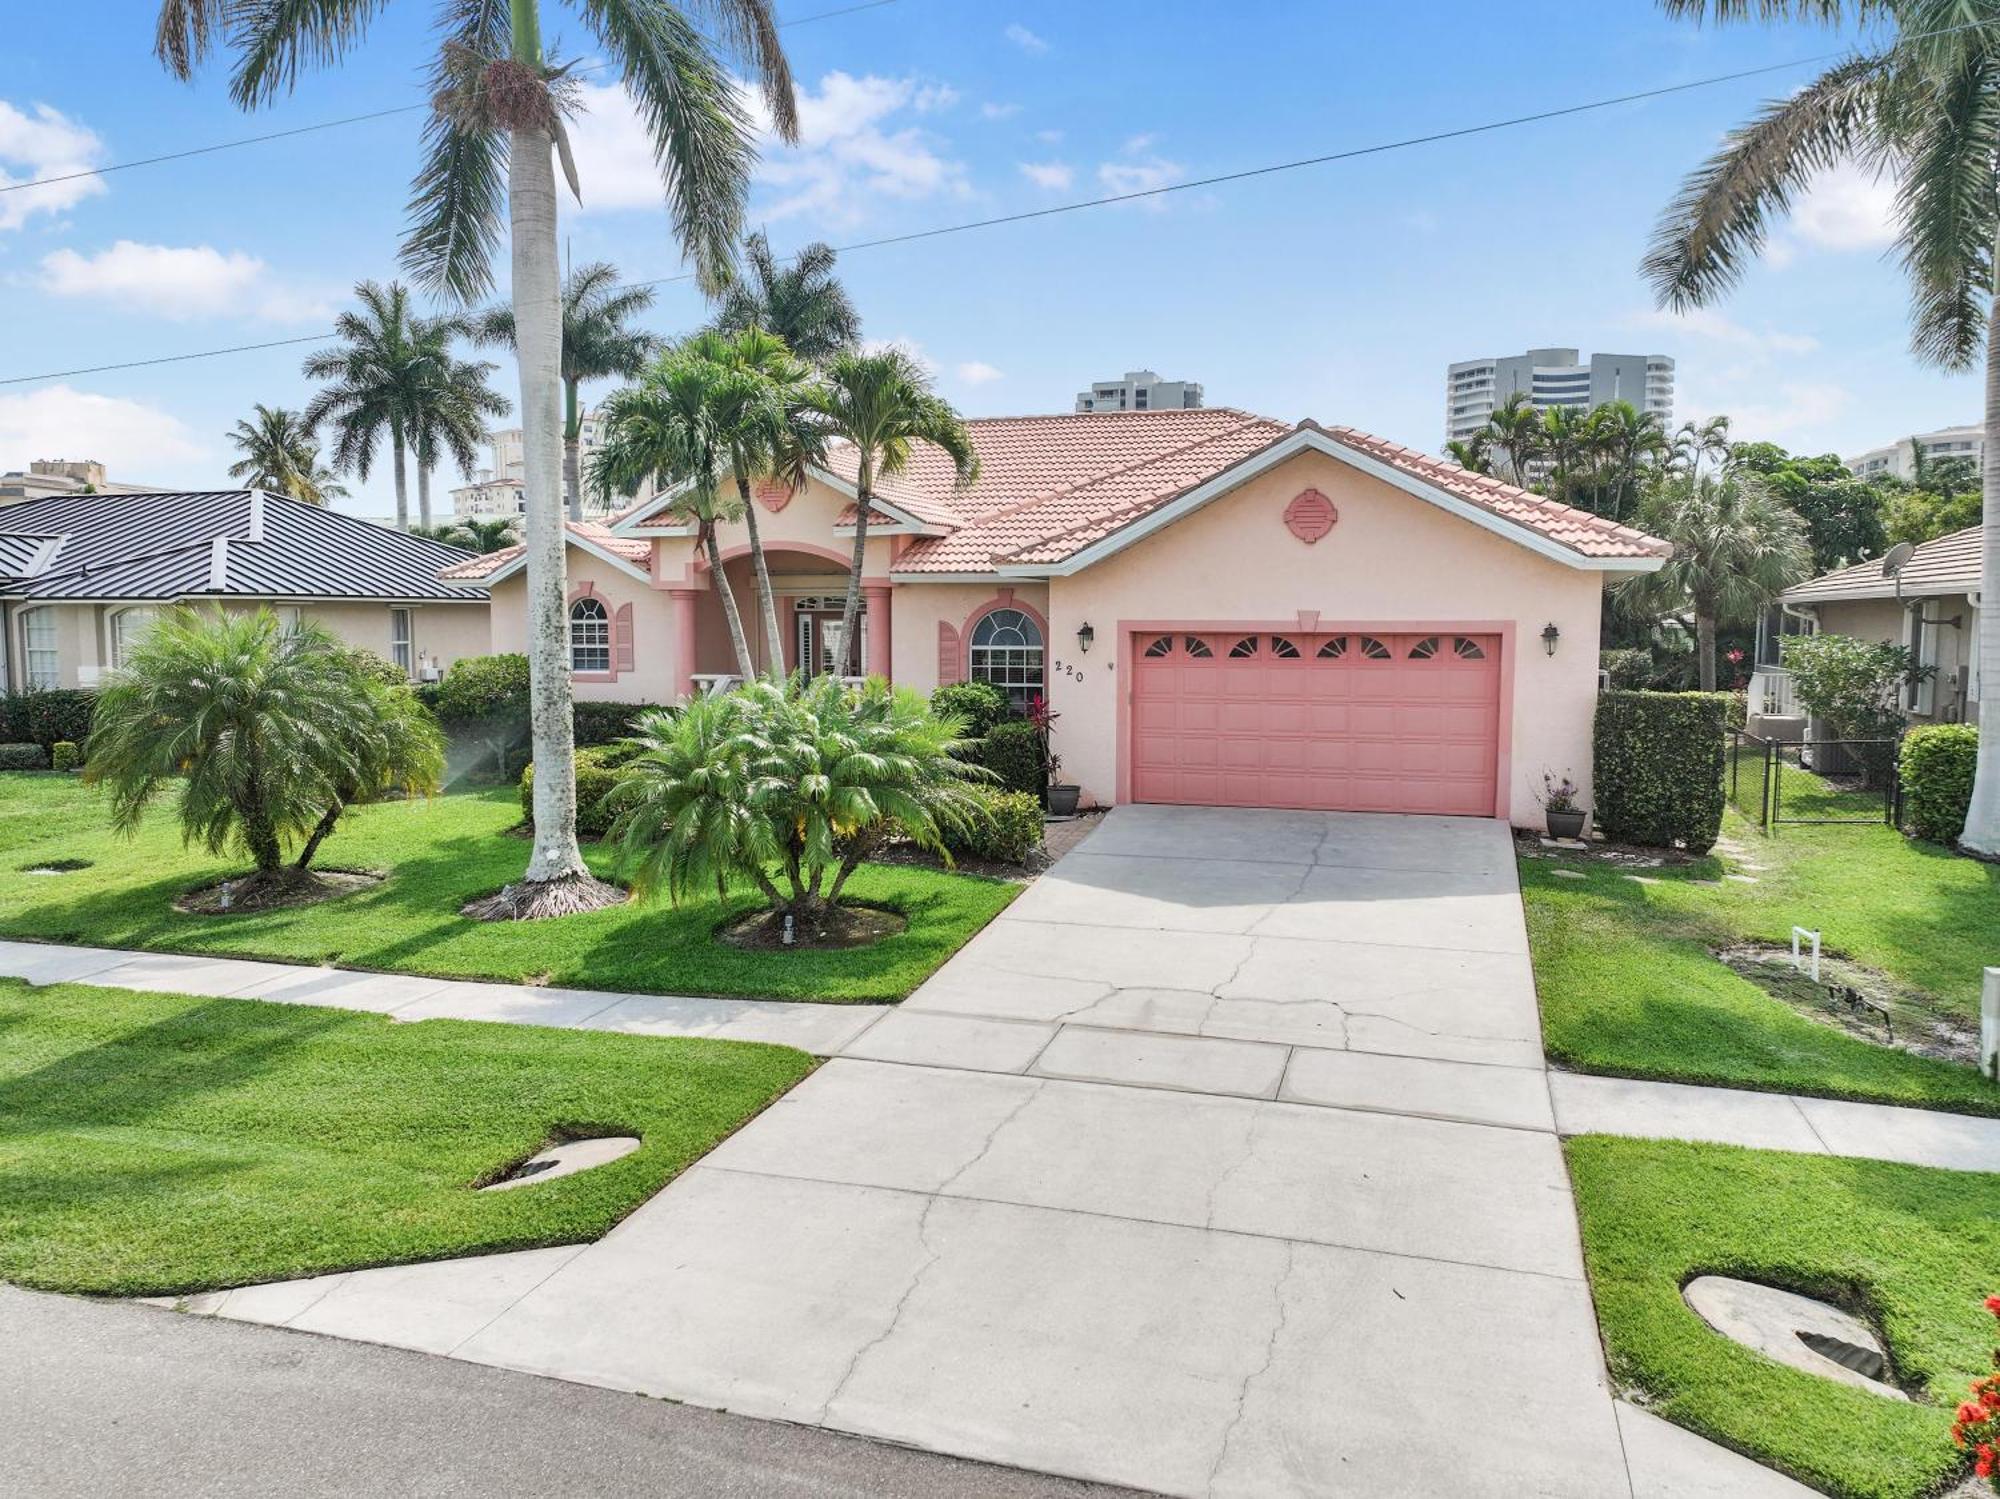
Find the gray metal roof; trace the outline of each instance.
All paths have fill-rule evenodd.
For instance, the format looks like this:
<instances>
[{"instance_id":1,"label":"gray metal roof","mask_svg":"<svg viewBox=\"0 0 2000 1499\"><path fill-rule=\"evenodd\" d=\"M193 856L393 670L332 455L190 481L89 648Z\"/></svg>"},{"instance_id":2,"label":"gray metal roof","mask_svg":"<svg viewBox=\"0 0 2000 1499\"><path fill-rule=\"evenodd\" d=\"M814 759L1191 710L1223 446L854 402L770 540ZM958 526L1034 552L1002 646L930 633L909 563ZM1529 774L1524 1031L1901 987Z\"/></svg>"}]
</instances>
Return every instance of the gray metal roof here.
<instances>
[{"instance_id":1,"label":"gray metal roof","mask_svg":"<svg viewBox=\"0 0 2000 1499\"><path fill-rule=\"evenodd\" d=\"M1900 593L1907 598L1979 592L1981 585L1983 527L1973 526L1918 545L1900 573ZM1894 598L1898 593L1898 580L1883 576L1881 559L1875 559L1814 578L1784 591L1780 598L1788 604L1811 604L1873 598Z\"/></svg>"},{"instance_id":2,"label":"gray metal roof","mask_svg":"<svg viewBox=\"0 0 2000 1499\"><path fill-rule=\"evenodd\" d=\"M256 490L58 496L6 506L0 518L0 596L33 599L171 599L205 597L484 601L484 587L442 580L439 572L475 554L334 511ZM49 536L60 537L51 557L44 544Z\"/></svg>"}]
</instances>

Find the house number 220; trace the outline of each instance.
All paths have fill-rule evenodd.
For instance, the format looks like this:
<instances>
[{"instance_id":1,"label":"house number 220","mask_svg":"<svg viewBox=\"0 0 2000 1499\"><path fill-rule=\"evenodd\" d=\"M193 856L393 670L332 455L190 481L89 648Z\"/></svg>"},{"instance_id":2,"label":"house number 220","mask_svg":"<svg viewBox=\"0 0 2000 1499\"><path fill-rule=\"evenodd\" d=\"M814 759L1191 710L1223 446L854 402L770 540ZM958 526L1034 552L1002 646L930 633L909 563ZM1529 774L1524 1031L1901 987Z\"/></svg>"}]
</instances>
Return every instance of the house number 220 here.
<instances>
[{"instance_id":1,"label":"house number 220","mask_svg":"<svg viewBox=\"0 0 2000 1499\"><path fill-rule=\"evenodd\" d=\"M1053 670L1056 674L1063 675L1079 681L1084 680L1085 672L1079 667L1067 664L1060 660L1054 660L1053 665Z\"/></svg>"}]
</instances>

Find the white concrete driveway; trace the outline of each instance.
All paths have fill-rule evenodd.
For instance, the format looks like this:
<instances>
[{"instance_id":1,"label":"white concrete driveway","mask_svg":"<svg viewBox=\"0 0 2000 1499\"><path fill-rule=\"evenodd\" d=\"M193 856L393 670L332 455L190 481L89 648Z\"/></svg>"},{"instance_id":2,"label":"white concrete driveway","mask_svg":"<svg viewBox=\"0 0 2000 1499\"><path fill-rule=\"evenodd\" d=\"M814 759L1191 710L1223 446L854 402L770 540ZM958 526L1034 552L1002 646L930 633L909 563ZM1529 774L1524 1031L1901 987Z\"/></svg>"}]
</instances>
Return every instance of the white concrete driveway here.
<instances>
[{"instance_id":1,"label":"white concrete driveway","mask_svg":"<svg viewBox=\"0 0 2000 1499\"><path fill-rule=\"evenodd\" d=\"M1508 831L1489 822L1127 807L1041 880L902 1007L596 1245L355 1274L196 1299L195 1307L894 1440L951 1453L1181 1495L1652 1496L1669 1490L1631 1481L1604 1375L1548 1093Z\"/></svg>"}]
</instances>

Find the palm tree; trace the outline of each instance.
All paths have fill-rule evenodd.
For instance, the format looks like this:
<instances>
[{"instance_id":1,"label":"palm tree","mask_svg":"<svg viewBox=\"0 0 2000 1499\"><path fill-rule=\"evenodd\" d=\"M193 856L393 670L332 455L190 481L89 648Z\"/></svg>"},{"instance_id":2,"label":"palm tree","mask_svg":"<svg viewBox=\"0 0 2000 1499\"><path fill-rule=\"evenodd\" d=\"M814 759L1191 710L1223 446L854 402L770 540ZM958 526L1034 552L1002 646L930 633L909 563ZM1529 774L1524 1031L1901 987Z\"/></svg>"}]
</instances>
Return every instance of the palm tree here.
<instances>
[{"instance_id":1,"label":"palm tree","mask_svg":"<svg viewBox=\"0 0 2000 1499\"><path fill-rule=\"evenodd\" d=\"M464 326L455 319L430 319L418 325L419 346L424 348L415 405L409 417L409 432L417 468L420 519L425 527L432 524L430 476L441 458L448 453L465 478L478 463L480 446L488 440L487 418L507 416L512 406L486 383L497 366L486 362L453 359L449 342Z\"/></svg>"},{"instance_id":2,"label":"palm tree","mask_svg":"<svg viewBox=\"0 0 2000 1499\"><path fill-rule=\"evenodd\" d=\"M421 283L466 304L490 292L503 216L510 232L527 504L526 557L536 840L512 912L522 916L552 915L612 903L622 893L591 879L577 844L564 528L560 508L560 328L554 154L578 191L563 118L577 96L565 70L544 55L539 0L440 0L436 8L443 43L431 71L434 111L413 193L404 257ZM735 81L710 43L670 0L569 0L596 50L617 69L659 163L677 238L707 291L727 283L755 153L753 130ZM289 92L302 66L338 64L386 7L347 0L246 6L229 0L161 0L155 51L183 79L221 41L238 54L231 95L244 108L260 107ZM728 52L749 62L780 140L798 137L796 99L768 0L705 0L699 10Z\"/></svg>"},{"instance_id":3,"label":"palm tree","mask_svg":"<svg viewBox=\"0 0 2000 1499\"><path fill-rule=\"evenodd\" d=\"M406 459L411 439L410 420L427 350L417 342L418 320L412 316L408 289L396 281L386 287L364 280L354 288L361 309L344 311L334 320L340 346L311 353L302 364L307 378L329 383L310 400L301 418L310 431L330 422L334 426L333 467L368 479L378 447L386 434L392 460L398 528L409 529Z\"/></svg>"},{"instance_id":4,"label":"palm tree","mask_svg":"<svg viewBox=\"0 0 2000 1499\"><path fill-rule=\"evenodd\" d=\"M1731 459L1730 418L1725 415L1717 415L1700 422L1691 419L1682 423L1669 440L1668 459L1670 467L1691 477L1698 476L1705 460L1719 467Z\"/></svg>"},{"instance_id":5,"label":"palm tree","mask_svg":"<svg viewBox=\"0 0 2000 1499\"><path fill-rule=\"evenodd\" d=\"M835 674L844 676L855 657L855 629L858 622L867 535L876 479L898 475L907 466L913 441L938 447L952 462L960 485L972 483L978 472L978 461L965 426L954 408L931 390L929 375L919 361L905 349L892 345L872 352L849 351L836 354L825 368L823 381L809 392L806 404L830 436L844 439L855 447L858 459L855 534Z\"/></svg>"},{"instance_id":6,"label":"palm tree","mask_svg":"<svg viewBox=\"0 0 2000 1499\"><path fill-rule=\"evenodd\" d=\"M1623 521L1639 500L1641 470L1662 460L1671 447L1661 419L1655 412L1641 412L1628 401L1612 401L1594 408L1589 415L1596 451L1611 488L1610 518Z\"/></svg>"},{"instance_id":7,"label":"palm tree","mask_svg":"<svg viewBox=\"0 0 2000 1499\"><path fill-rule=\"evenodd\" d=\"M570 272L562 290L563 478L569 519L582 519L582 482L580 464L582 421L579 393L581 384L591 380L635 377L660 347L657 336L627 327L628 321L652 306L655 293L648 287L619 288L616 268L606 262L594 262ZM514 309L499 305L479 315L472 324L473 335L479 342L515 346Z\"/></svg>"},{"instance_id":8,"label":"palm tree","mask_svg":"<svg viewBox=\"0 0 2000 1499\"><path fill-rule=\"evenodd\" d=\"M730 466L729 424L733 414L758 397L752 378L682 350L663 355L635 385L614 392L603 405L603 437L589 465L588 481L597 497L607 502L612 494L632 492L649 480L672 495L670 508L696 522L697 543L707 558L713 586L721 600L739 675L747 681L758 675L722 560L716 529L719 522L734 518L736 499L723 493L722 481Z\"/></svg>"},{"instance_id":9,"label":"palm tree","mask_svg":"<svg viewBox=\"0 0 2000 1499\"><path fill-rule=\"evenodd\" d=\"M1695 172L1663 216L1644 266L1663 305L1686 307L1711 303L1732 287L1766 242L1768 217L1785 212L1817 171L1844 160L1894 176L1898 248L1913 291L1913 348L1920 360L1952 370L1971 369L1983 359L1985 373L1982 586L1978 649L1981 661L2000 661L2000 298L1994 269L2000 261L2000 195L1995 189L1993 116L2000 105L2000 58L1989 8L1945 0L1764 0L1752 9L1737 0L1665 0L1669 13L1696 18L1867 22L1888 36L1871 50L1841 61L1802 89L1768 105ZM1984 856L2000 855L2000 693L1981 694L1976 780L1961 843Z\"/></svg>"},{"instance_id":10,"label":"palm tree","mask_svg":"<svg viewBox=\"0 0 2000 1499\"><path fill-rule=\"evenodd\" d=\"M255 403L251 420L238 420L229 440L246 456L229 467L230 476L249 487L284 494L303 503L321 505L346 496L347 490L321 461L318 446L300 415L284 408L274 408Z\"/></svg>"},{"instance_id":11,"label":"palm tree","mask_svg":"<svg viewBox=\"0 0 2000 1499\"><path fill-rule=\"evenodd\" d=\"M1810 574L1812 558L1809 535L1803 519L1752 475L1729 467L1718 474L1677 473L1664 477L1642 505L1636 522L1643 530L1675 544L1674 556L1659 571L1634 578L1619 586L1618 603L1647 617L1691 613L1694 618L1700 690L1715 691L1717 673L1715 644L1717 625L1749 624L1782 590Z\"/></svg>"},{"instance_id":12,"label":"palm tree","mask_svg":"<svg viewBox=\"0 0 2000 1499\"><path fill-rule=\"evenodd\" d=\"M443 740L431 716L406 688L392 688L376 678L350 648L312 620L286 626L268 608L241 614L179 607L163 612L99 694L88 751L85 778L108 787L114 827L134 832L156 798L173 795L184 838L215 853L237 846L253 860L254 872L235 892L239 907L314 890L310 862L347 807L396 787L422 793L436 789L444 765ZM287 843L301 849L289 871L283 866Z\"/></svg>"},{"instance_id":13,"label":"palm tree","mask_svg":"<svg viewBox=\"0 0 2000 1499\"><path fill-rule=\"evenodd\" d=\"M1475 474L1491 475L1493 466L1492 452L1493 446L1490 430L1478 429L1462 440L1449 440L1446 445L1449 456L1461 467Z\"/></svg>"},{"instance_id":14,"label":"palm tree","mask_svg":"<svg viewBox=\"0 0 2000 1499\"><path fill-rule=\"evenodd\" d=\"M1489 415L1486 432L1488 447L1505 453L1511 483L1521 488L1530 488L1534 481L1534 469L1545 457L1545 431L1541 415L1527 393L1516 391Z\"/></svg>"},{"instance_id":15,"label":"palm tree","mask_svg":"<svg viewBox=\"0 0 2000 1499\"><path fill-rule=\"evenodd\" d=\"M764 231L757 231L744 242L744 259L749 277L735 281L721 297L712 330L733 335L755 326L782 339L795 356L818 365L859 342L860 319L843 286L833 274L837 254L826 242L812 242L791 257L789 266L781 266L773 255Z\"/></svg>"},{"instance_id":16,"label":"palm tree","mask_svg":"<svg viewBox=\"0 0 2000 1499\"><path fill-rule=\"evenodd\" d=\"M782 661L782 638L752 490L753 479L770 476L795 487L803 485L811 468L824 462L825 434L806 407L814 374L776 335L754 326L730 336L712 332L699 333L684 346L687 353L745 377L733 386L740 398L731 410L719 412L752 560L767 663Z\"/></svg>"},{"instance_id":17,"label":"palm tree","mask_svg":"<svg viewBox=\"0 0 2000 1499\"><path fill-rule=\"evenodd\" d=\"M1580 473L1587 471L1595 458L1597 436L1588 411L1580 406L1556 405L1542 411L1542 452L1549 466L1549 476L1543 492L1567 502Z\"/></svg>"},{"instance_id":18,"label":"palm tree","mask_svg":"<svg viewBox=\"0 0 2000 1499\"><path fill-rule=\"evenodd\" d=\"M458 521L448 528L454 543L479 554L490 554L519 544L518 523L514 517L469 517Z\"/></svg>"}]
</instances>

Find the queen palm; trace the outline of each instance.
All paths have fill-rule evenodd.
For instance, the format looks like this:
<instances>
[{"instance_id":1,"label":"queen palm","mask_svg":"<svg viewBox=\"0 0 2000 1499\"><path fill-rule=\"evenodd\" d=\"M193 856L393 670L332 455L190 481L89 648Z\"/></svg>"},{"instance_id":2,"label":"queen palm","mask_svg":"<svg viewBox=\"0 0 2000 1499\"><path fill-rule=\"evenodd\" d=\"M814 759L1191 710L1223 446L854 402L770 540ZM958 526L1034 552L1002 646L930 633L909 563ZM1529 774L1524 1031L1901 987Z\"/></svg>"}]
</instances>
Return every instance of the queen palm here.
<instances>
[{"instance_id":1,"label":"queen palm","mask_svg":"<svg viewBox=\"0 0 2000 1499\"><path fill-rule=\"evenodd\" d=\"M286 495L304 503L323 505L348 493L331 470L321 462L318 446L300 415L285 408L266 407L260 403L253 406L253 418L238 421L229 439L245 456L228 468L230 476L249 487Z\"/></svg>"},{"instance_id":2,"label":"queen palm","mask_svg":"<svg viewBox=\"0 0 2000 1499\"><path fill-rule=\"evenodd\" d=\"M833 274L837 253L826 242L811 242L781 264L773 255L766 235L760 230L750 235L744 245L745 276L732 283L720 300L712 329L730 335L756 326L782 339L796 357L818 365L859 341L861 321L843 286Z\"/></svg>"},{"instance_id":3,"label":"queen palm","mask_svg":"<svg viewBox=\"0 0 2000 1499\"><path fill-rule=\"evenodd\" d=\"M527 917L582 909L617 897L589 876L576 841L572 702L567 644L565 543L560 506L560 291L558 286L554 155L560 150L573 191L578 189L563 124L576 92L543 49L540 0L439 0L434 8L443 42L431 71L434 108L413 193L404 257L421 283L467 303L490 292L503 217L509 226L527 506L528 639L531 673L535 845L512 912ZM754 155L753 129L733 78L707 37L669 0L572 0L566 5L622 79L658 163L677 237L707 290L727 282ZM231 94L245 109L264 105L289 92L302 66L337 65L386 7L361 0L306 0L280 5L223 0L161 0L156 49L164 64L183 78L220 42L237 54ZM699 13L716 28L723 50L749 61L781 140L797 138L796 100L768 0L704 0Z\"/></svg>"},{"instance_id":4,"label":"queen palm","mask_svg":"<svg viewBox=\"0 0 2000 1499\"><path fill-rule=\"evenodd\" d=\"M588 466L588 482L601 501L614 494L633 492L649 482L671 494L670 509L695 521L698 545L706 555L712 586L720 598L739 674L747 681L757 675L734 594L725 572L717 535L718 523L736 517L737 500L722 489L730 468L730 425L736 413L759 397L753 378L687 351L674 351L650 366L637 384L614 392L603 405L603 437Z\"/></svg>"},{"instance_id":5,"label":"queen palm","mask_svg":"<svg viewBox=\"0 0 2000 1499\"><path fill-rule=\"evenodd\" d=\"M1674 554L1658 572L1637 576L1619 587L1617 603L1644 616L1693 615L1700 690L1715 691L1717 625L1747 624L1784 589L1810 574L1812 553L1806 523L1754 475L1730 467L1719 473L1665 475L1642 505L1636 522L1642 529L1674 544Z\"/></svg>"},{"instance_id":6,"label":"queen palm","mask_svg":"<svg viewBox=\"0 0 2000 1499\"><path fill-rule=\"evenodd\" d=\"M627 326L629 321L652 306L655 297L650 287L619 287L617 270L607 262L595 262L573 270L564 280L562 295L563 477L565 498L571 520L582 519L582 481L580 461L582 426L580 387L585 381L635 377L659 348L657 336ZM512 307L498 306L483 312L472 324L473 336L482 342L514 346L515 321Z\"/></svg>"},{"instance_id":7,"label":"queen palm","mask_svg":"<svg viewBox=\"0 0 2000 1499\"><path fill-rule=\"evenodd\" d=\"M1681 308L1711 303L1731 288L1767 241L1769 219L1784 213L1819 171L1843 161L1891 175L1896 182L1895 219L1899 255L1912 287L1913 348L1920 360L1951 370L1971 369L1983 359L1985 372L1982 587L1979 659L2000 662L2000 490L2000 301L1994 279L2000 260L2000 183L1996 183L1995 121L2000 112L2000 22L1990 5L1953 0L1702 0L1663 0L1668 13L1694 18L1866 22L1888 35L1871 49L1835 65L1801 90L1767 105L1690 178L1663 216L1644 267L1663 305ZM1981 694L1977 771L1962 843L1982 855L2000 854L2000 692Z\"/></svg>"},{"instance_id":8,"label":"queen palm","mask_svg":"<svg viewBox=\"0 0 2000 1499\"><path fill-rule=\"evenodd\" d=\"M810 468L824 461L825 434L806 407L814 377L809 367L794 357L782 339L756 325L729 336L707 331L688 341L684 351L745 377L732 385L739 398L731 409L719 413L750 551L767 663L782 661L782 638L752 490L753 479L770 477L794 487L803 486Z\"/></svg>"},{"instance_id":9,"label":"queen palm","mask_svg":"<svg viewBox=\"0 0 2000 1499\"><path fill-rule=\"evenodd\" d=\"M914 442L936 447L952 461L960 485L975 480L979 464L968 433L956 410L931 390L929 376L920 362L904 348L892 345L873 351L849 351L838 354L826 365L822 382L810 391L805 405L829 434L853 445L857 458L855 535L840 634L841 659L834 664L835 674L844 674L855 657L855 640L871 508L876 480L900 474L908 464Z\"/></svg>"}]
</instances>

